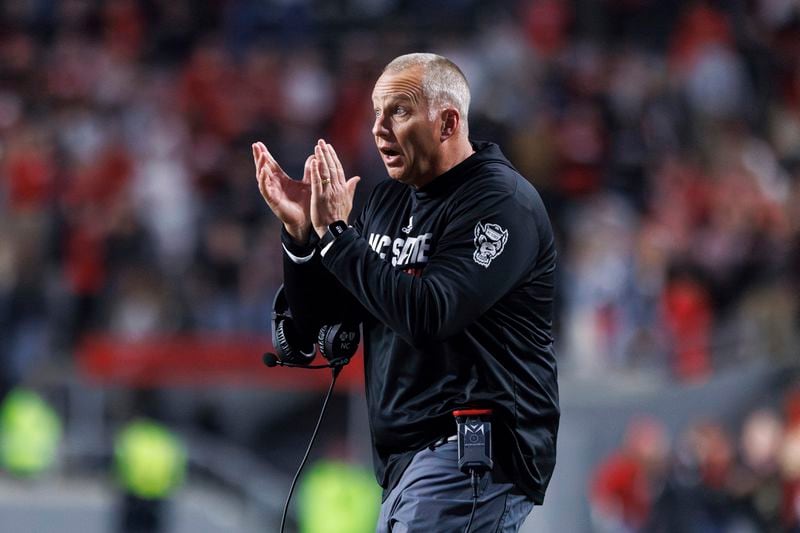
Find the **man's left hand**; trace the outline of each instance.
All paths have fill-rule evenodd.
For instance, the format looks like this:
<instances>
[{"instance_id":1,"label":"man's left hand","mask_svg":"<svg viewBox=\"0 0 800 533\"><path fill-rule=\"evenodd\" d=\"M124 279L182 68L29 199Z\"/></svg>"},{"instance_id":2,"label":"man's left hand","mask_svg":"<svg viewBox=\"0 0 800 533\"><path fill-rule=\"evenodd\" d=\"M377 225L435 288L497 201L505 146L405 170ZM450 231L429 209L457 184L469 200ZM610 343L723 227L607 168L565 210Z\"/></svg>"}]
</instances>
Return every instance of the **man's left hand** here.
<instances>
[{"instance_id":1,"label":"man's left hand","mask_svg":"<svg viewBox=\"0 0 800 533\"><path fill-rule=\"evenodd\" d=\"M346 180L342 166L332 145L320 139L315 147L314 160L311 166L311 220L317 234L321 237L327 232L328 225L338 220L347 221L352 208L354 193L360 177L356 176Z\"/></svg>"}]
</instances>

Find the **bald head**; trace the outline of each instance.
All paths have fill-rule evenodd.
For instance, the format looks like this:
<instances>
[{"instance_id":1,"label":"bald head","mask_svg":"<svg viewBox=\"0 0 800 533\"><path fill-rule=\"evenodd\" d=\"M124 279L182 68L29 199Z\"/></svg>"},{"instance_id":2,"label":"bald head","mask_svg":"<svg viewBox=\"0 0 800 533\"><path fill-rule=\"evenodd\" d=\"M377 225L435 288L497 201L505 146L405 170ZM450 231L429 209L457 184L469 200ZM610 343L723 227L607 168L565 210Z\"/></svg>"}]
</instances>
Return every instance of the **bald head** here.
<instances>
[{"instance_id":1,"label":"bald head","mask_svg":"<svg viewBox=\"0 0 800 533\"><path fill-rule=\"evenodd\" d=\"M419 68L422 72L422 89L423 97L427 102L431 120L438 113L448 107L456 108L460 116L461 126L461 133L466 136L468 132L468 125L467 120L470 101L470 90L466 78L457 65L445 57L430 53L413 53L400 56L391 61L383 70L383 74L395 74L411 68Z\"/></svg>"},{"instance_id":2,"label":"bald head","mask_svg":"<svg viewBox=\"0 0 800 533\"><path fill-rule=\"evenodd\" d=\"M389 63L375 84L372 95L375 117L372 130L376 144L390 177L403 183L419 188L470 156L474 151L469 141L466 120L469 103L469 90L463 74L450 60L431 54L408 54Z\"/></svg>"}]
</instances>

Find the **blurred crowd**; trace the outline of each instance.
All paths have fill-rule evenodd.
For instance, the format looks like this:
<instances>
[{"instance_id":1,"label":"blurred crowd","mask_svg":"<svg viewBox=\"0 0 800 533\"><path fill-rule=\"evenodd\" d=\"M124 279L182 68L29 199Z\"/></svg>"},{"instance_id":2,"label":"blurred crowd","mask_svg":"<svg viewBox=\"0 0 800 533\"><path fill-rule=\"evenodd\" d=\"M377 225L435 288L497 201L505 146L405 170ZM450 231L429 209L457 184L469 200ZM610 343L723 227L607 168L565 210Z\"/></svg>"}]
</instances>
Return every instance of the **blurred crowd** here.
<instances>
[{"instance_id":1,"label":"blurred crowd","mask_svg":"<svg viewBox=\"0 0 800 533\"><path fill-rule=\"evenodd\" d=\"M557 323L564 371L574 374L639 370L681 380L700 381L728 362L764 356L785 357L797 348L800 259L800 7L792 0L756 0L737 2L638 0L573 1L269 0L35 0L0 3L0 373L7 383L17 382L51 359L66 359L85 333L99 330L130 338L185 331L267 332L271 299L281 279L279 230L256 188L249 146L262 139L290 175L297 177L317 137L334 143L348 173L362 177L357 203L386 175L370 138L370 91L382 66L397 54L426 49L447 55L463 68L472 87L471 133L499 143L514 164L543 193L559 237L561 274Z\"/></svg>"},{"instance_id":2,"label":"blurred crowd","mask_svg":"<svg viewBox=\"0 0 800 533\"><path fill-rule=\"evenodd\" d=\"M703 533L724 532L747 533L780 533L800 531L800 388L788 390L781 408L761 407L750 411L736 431L716 420L696 420L672 440L665 427L658 419L642 416L631 420L621 446L596 467L589 489L594 530L600 533Z\"/></svg>"}]
</instances>

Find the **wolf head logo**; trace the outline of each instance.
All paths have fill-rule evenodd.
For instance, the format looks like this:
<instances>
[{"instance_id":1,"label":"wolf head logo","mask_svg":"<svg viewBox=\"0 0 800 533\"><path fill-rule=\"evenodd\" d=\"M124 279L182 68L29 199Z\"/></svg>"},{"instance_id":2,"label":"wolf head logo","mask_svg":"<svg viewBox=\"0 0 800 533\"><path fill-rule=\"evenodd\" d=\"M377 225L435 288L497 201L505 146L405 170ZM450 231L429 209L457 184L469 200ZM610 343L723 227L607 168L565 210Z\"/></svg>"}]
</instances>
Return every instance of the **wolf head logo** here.
<instances>
[{"instance_id":1,"label":"wolf head logo","mask_svg":"<svg viewBox=\"0 0 800 533\"><path fill-rule=\"evenodd\" d=\"M487 268L494 259L502 253L509 236L509 232L497 224L490 223L484 224L478 222L474 229L474 241L476 248L473 258L476 263Z\"/></svg>"}]
</instances>

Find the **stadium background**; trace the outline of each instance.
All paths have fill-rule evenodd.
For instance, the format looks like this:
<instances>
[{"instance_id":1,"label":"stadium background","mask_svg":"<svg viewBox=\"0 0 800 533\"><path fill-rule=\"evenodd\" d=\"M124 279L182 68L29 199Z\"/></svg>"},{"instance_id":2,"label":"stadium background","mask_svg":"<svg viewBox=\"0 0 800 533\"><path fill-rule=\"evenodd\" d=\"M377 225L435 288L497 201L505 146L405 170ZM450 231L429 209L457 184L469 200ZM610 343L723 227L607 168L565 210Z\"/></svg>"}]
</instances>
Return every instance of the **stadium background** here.
<instances>
[{"instance_id":1,"label":"stadium background","mask_svg":"<svg viewBox=\"0 0 800 533\"><path fill-rule=\"evenodd\" d=\"M371 87L383 64L400 53L426 49L447 55L463 68L472 85L471 135L495 141L544 196L558 234L560 254L557 323L564 414L555 478L546 505L535 511L525 531L637 531L665 509L703 531L757 522L747 504L767 494L767 513L784 531L797 526L800 470L796 371L800 298L800 8L794 0L689 1L671 0L480 1L474 0L223 0L196 2L185 0L5 0L0 9L0 395L19 387L39 392L64 426L53 464L42 473L21 475L6 464L0 476L0 531L113 531L122 490L112 474L115 435L137 416L159 420L185 443L189 465L185 483L171 494L168 531L272 531L319 406L328 375L261 368L259 355L267 349L270 303L281 278L278 226L257 192L250 153L250 143L262 139L291 175L299 176L308 148L321 136L334 143L349 173L362 175L358 202L385 173L369 136ZM312 458L369 465L369 444L357 360L345 373ZM324 514L322 503L302 512Z\"/></svg>"}]
</instances>

